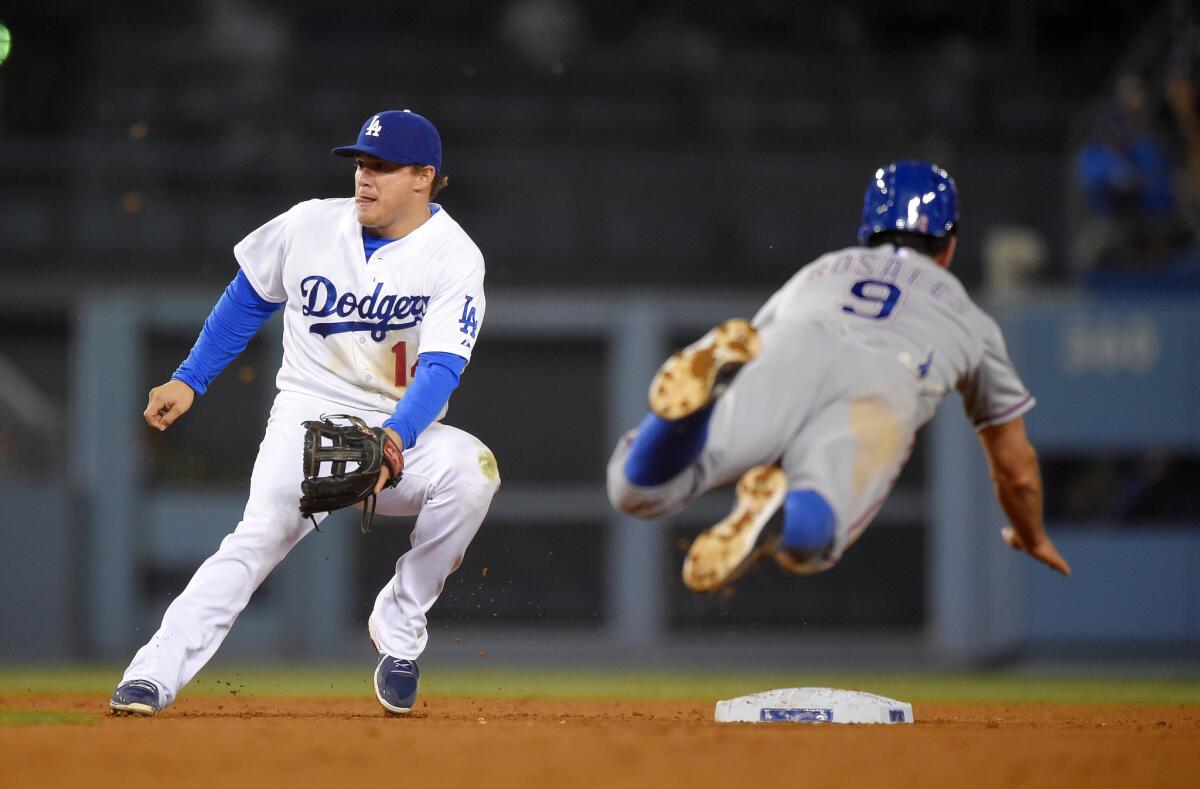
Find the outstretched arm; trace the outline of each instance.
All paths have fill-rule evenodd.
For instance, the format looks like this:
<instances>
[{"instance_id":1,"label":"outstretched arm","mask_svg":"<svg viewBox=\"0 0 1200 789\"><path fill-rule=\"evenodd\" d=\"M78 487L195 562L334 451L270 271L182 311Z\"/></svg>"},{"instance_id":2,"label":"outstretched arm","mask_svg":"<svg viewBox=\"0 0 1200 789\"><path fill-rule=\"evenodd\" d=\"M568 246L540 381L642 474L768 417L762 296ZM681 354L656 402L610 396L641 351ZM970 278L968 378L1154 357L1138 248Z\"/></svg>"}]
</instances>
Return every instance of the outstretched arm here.
<instances>
[{"instance_id":1,"label":"outstretched arm","mask_svg":"<svg viewBox=\"0 0 1200 789\"><path fill-rule=\"evenodd\" d=\"M245 347L270 316L283 305L265 300L257 294L243 272L239 271L209 315L193 349L168 382L151 390L144 417L150 426L164 431L190 408L196 394L203 394L211 382Z\"/></svg>"},{"instance_id":2,"label":"outstretched arm","mask_svg":"<svg viewBox=\"0 0 1200 789\"><path fill-rule=\"evenodd\" d=\"M1070 567L1057 550L1044 529L1042 512L1043 492L1036 451L1027 438L1022 417L1018 417L1010 421L984 428L979 434L984 452L987 457L996 495L1011 525L1002 530L1002 536L1013 549L1025 552L1055 570L1070 576Z\"/></svg>"}]
</instances>

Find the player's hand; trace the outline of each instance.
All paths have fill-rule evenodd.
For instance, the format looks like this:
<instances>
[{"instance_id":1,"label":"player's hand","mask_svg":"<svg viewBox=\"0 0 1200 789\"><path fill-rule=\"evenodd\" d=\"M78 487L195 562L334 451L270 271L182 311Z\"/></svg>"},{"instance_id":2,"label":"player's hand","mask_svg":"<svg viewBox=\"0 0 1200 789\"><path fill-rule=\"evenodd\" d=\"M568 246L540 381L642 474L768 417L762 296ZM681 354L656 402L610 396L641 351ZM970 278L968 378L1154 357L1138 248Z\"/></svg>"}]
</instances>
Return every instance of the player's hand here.
<instances>
[{"instance_id":1,"label":"player's hand","mask_svg":"<svg viewBox=\"0 0 1200 789\"><path fill-rule=\"evenodd\" d=\"M1049 537L1045 537L1032 546L1026 546L1022 540L1011 526L1006 526L1001 531L1001 535L1005 542L1015 550L1024 552L1053 569L1067 576L1072 575L1069 565L1059 553Z\"/></svg>"},{"instance_id":2,"label":"player's hand","mask_svg":"<svg viewBox=\"0 0 1200 789\"><path fill-rule=\"evenodd\" d=\"M190 409L195 397L195 392L184 382L174 379L149 391L149 402L143 415L149 427L164 431L180 417Z\"/></svg>"},{"instance_id":3,"label":"player's hand","mask_svg":"<svg viewBox=\"0 0 1200 789\"><path fill-rule=\"evenodd\" d=\"M383 490L390 477L390 470L385 462L381 466L378 480L374 488L374 493L377 494ZM395 443L399 447L403 450L404 446L403 442L398 434L390 428L385 427L383 428Z\"/></svg>"}]
</instances>

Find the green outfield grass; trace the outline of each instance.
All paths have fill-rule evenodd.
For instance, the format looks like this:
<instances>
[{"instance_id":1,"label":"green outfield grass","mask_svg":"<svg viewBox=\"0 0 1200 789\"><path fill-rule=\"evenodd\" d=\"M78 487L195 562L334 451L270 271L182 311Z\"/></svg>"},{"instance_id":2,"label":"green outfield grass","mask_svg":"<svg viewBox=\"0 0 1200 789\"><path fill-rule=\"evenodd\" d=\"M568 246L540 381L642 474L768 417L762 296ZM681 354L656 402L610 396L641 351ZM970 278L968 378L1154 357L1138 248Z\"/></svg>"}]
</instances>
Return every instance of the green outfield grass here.
<instances>
[{"instance_id":1,"label":"green outfield grass","mask_svg":"<svg viewBox=\"0 0 1200 789\"><path fill-rule=\"evenodd\" d=\"M0 728L18 726L56 725L69 724L96 725L100 719L94 714L58 711L26 710L8 710L0 709Z\"/></svg>"},{"instance_id":2,"label":"green outfield grass","mask_svg":"<svg viewBox=\"0 0 1200 789\"><path fill-rule=\"evenodd\" d=\"M1200 680L1158 680L1141 677L1074 677L1001 672L941 674L765 672L637 671L525 671L501 669L473 671L427 669L422 679L422 692L434 696L665 699L711 701L773 688L807 686L834 687L864 690L908 701L1130 704L1200 704ZM361 696L370 694L369 674L359 666L322 669L247 668L209 667L186 689L188 694L278 696ZM118 668L64 668L55 670L0 668L0 693L93 693L106 698L121 674Z\"/></svg>"}]
</instances>

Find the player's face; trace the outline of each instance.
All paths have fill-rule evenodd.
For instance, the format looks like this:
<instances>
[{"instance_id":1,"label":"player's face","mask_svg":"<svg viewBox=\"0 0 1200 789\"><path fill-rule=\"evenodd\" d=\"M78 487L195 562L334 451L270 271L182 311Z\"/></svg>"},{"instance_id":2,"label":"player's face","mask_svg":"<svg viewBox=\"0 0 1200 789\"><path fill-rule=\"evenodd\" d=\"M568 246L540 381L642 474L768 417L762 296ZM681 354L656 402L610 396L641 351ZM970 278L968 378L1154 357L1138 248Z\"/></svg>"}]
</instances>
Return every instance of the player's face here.
<instances>
[{"instance_id":1,"label":"player's face","mask_svg":"<svg viewBox=\"0 0 1200 789\"><path fill-rule=\"evenodd\" d=\"M355 202L358 221L365 227L376 231L385 236L390 236L388 229L403 224L414 210L427 210L427 192L431 179L432 166L419 171L407 165L397 164L367 155L356 156Z\"/></svg>"}]
</instances>

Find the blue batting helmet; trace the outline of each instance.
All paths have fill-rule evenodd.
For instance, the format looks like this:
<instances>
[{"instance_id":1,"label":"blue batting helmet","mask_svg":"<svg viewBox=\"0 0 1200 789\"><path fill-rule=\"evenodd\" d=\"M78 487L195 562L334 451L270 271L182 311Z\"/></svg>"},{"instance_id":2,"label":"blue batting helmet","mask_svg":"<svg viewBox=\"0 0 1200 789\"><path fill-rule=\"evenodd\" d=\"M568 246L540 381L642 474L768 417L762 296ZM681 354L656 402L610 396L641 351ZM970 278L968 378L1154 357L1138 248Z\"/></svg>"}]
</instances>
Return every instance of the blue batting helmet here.
<instances>
[{"instance_id":1,"label":"blue batting helmet","mask_svg":"<svg viewBox=\"0 0 1200 789\"><path fill-rule=\"evenodd\" d=\"M858 230L859 244L866 245L873 234L891 231L915 233L941 238L955 231L958 222L957 191L955 183L946 171L931 163L920 161L899 161L877 170L865 193L861 223Z\"/></svg>"}]
</instances>

